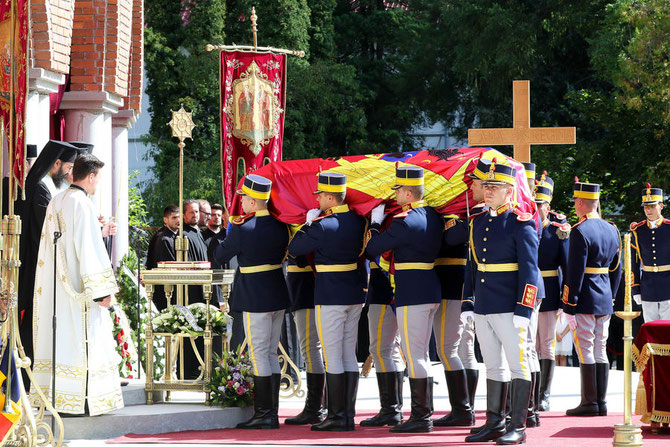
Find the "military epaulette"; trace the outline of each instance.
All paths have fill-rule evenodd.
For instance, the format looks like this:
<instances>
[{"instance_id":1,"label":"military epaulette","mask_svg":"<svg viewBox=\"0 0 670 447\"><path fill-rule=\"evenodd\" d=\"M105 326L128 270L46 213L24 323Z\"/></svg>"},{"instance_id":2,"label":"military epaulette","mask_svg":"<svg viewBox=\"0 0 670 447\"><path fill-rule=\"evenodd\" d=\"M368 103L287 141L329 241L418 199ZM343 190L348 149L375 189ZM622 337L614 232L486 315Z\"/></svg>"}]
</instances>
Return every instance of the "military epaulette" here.
<instances>
[{"instance_id":1,"label":"military epaulette","mask_svg":"<svg viewBox=\"0 0 670 447\"><path fill-rule=\"evenodd\" d=\"M255 216L255 214L251 213L252 214L247 214L235 217L230 217L230 222L235 225L241 225L251 218Z\"/></svg>"},{"instance_id":2,"label":"military epaulette","mask_svg":"<svg viewBox=\"0 0 670 447\"><path fill-rule=\"evenodd\" d=\"M488 210L484 210L480 212L475 214L472 214L470 217L471 220L478 216L479 216L488 212Z\"/></svg>"},{"instance_id":3,"label":"military epaulette","mask_svg":"<svg viewBox=\"0 0 670 447\"><path fill-rule=\"evenodd\" d=\"M549 213L550 214L554 216L557 219L561 220L565 220L566 218L566 216L560 213L550 210Z\"/></svg>"},{"instance_id":4,"label":"military epaulette","mask_svg":"<svg viewBox=\"0 0 670 447\"><path fill-rule=\"evenodd\" d=\"M332 216L332 214L323 214L317 217L312 220L312 223L317 222L326 218L330 216Z\"/></svg>"},{"instance_id":5,"label":"military epaulette","mask_svg":"<svg viewBox=\"0 0 670 447\"><path fill-rule=\"evenodd\" d=\"M638 222L634 222L630 224L630 228L629 226L630 231L634 231L641 226L645 224L646 224L646 220L645 220Z\"/></svg>"},{"instance_id":6,"label":"military epaulette","mask_svg":"<svg viewBox=\"0 0 670 447\"><path fill-rule=\"evenodd\" d=\"M572 226L572 228L573 230L583 223L583 222L587 220L585 217L582 217L577 223Z\"/></svg>"},{"instance_id":7,"label":"military epaulette","mask_svg":"<svg viewBox=\"0 0 670 447\"><path fill-rule=\"evenodd\" d=\"M670 219L665 219L664 217L664 222L662 223L666 224L670 224Z\"/></svg>"},{"instance_id":8,"label":"military epaulette","mask_svg":"<svg viewBox=\"0 0 670 447\"><path fill-rule=\"evenodd\" d=\"M411 210L411 209L399 213L393 216L393 218L403 218L407 217Z\"/></svg>"},{"instance_id":9,"label":"military epaulette","mask_svg":"<svg viewBox=\"0 0 670 447\"><path fill-rule=\"evenodd\" d=\"M549 223L553 226L557 227L556 232L557 235L560 240L564 240L568 238L570 234L571 228L570 224L566 223L564 223L554 222L556 221Z\"/></svg>"},{"instance_id":10,"label":"military epaulette","mask_svg":"<svg viewBox=\"0 0 670 447\"><path fill-rule=\"evenodd\" d=\"M527 222L531 220L532 219L532 215L531 213L523 212L517 208L513 208L511 211L517 215L517 220L523 222Z\"/></svg>"}]
</instances>

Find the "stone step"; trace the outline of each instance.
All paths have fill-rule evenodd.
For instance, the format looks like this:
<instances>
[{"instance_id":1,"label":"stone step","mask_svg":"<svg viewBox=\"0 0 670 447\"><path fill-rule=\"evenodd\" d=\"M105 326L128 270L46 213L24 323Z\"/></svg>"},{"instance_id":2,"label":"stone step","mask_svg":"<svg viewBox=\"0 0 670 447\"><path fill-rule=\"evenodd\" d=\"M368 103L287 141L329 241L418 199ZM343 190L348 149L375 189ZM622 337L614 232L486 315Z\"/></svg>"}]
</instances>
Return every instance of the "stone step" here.
<instances>
[{"instance_id":1,"label":"stone step","mask_svg":"<svg viewBox=\"0 0 670 447\"><path fill-rule=\"evenodd\" d=\"M130 380L128 385L122 387L123 398L125 406L146 405L147 397L145 389L145 382L140 380ZM161 391L153 391L153 403L161 403L165 401L165 392Z\"/></svg>"},{"instance_id":2,"label":"stone step","mask_svg":"<svg viewBox=\"0 0 670 447\"><path fill-rule=\"evenodd\" d=\"M192 430L204 430L226 428L231 428L253 416L253 408L233 408L210 407L200 403L174 403L162 403L150 405L131 405L113 413L92 417L63 417L65 440L91 439L111 439L131 433L142 434L156 434ZM45 416L45 422L50 425L50 418Z\"/></svg>"}]
</instances>

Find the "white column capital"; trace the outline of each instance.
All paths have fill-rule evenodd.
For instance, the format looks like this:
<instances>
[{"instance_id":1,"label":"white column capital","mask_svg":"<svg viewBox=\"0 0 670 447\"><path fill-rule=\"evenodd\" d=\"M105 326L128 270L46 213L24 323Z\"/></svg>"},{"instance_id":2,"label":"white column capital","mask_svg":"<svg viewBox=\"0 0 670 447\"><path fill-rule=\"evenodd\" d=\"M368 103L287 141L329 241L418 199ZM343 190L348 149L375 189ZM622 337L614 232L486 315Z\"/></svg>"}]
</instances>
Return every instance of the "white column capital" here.
<instances>
[{"instance_id":1,"label":"white column capital","mask_svg":"<svg viewBox=\"0 0 670 447\"><path fill-rule=\"evenodd\" d=\"M116 114L112 116L112 127L120 127L131 128L137 120L137 115L134 109L121 109Z\"/></svg>"},{"instance_id":2,"label":"white column capital","mask_svg":"<svg viewBox=\"0 0 670 447\"><path fill-rule=\"evenodd\" d=\"M112 114L117 113L124 103L123 97L104 91L72 91L65 92L60 106L60 110L87 110L93 112L104 112Z\"/></svg>"},{"instance_id":3,"label":"white column capital","mask_svg":"<svg viewBox=\"0 0 670 447\"><path fill-rule=\"evenodd\" d=\"M41 68L29 68L29 92L36 92L42 94L57 93L59 86L65 84L66 80L65 75Z\"/></svg>"}]
</instances>

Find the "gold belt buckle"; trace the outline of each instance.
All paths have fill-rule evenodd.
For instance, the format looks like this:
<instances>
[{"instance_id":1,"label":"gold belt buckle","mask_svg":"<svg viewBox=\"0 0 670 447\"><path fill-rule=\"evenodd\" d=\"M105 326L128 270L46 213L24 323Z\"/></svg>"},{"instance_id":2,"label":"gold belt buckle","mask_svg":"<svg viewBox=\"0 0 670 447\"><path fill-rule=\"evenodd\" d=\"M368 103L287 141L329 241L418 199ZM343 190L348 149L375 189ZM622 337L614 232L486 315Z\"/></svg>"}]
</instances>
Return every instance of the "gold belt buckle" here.
<instances>
[{"instance_id":1,"label":"gold belt buckle","mask_svg":"<svg viewBox=\"0 0 670 447\"><path fill-rule=\"evenodd\" d=\"M659 271L659 267L657 266L653 266L652 268L652 272L657 272Z\"/></svg>"}]
</instances>

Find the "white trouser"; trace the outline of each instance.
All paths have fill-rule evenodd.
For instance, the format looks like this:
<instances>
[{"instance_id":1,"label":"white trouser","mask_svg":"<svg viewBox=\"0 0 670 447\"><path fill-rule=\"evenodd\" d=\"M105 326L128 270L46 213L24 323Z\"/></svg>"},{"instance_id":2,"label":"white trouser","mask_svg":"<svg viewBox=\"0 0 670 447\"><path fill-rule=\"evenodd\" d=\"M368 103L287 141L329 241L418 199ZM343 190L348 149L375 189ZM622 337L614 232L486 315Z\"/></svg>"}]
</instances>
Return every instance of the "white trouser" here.
<instances>
[{"instance_id":1,"label":"white trouser","mask_svg":"<svg viewBox=\"0 0 670 447\"><path fill-rule=\"evenodd\" d=\"M478 369L475 353L475 334L474 321L473 321L466 324L464 324L458 349L458 355L465 369Z\"/></svg>"},{"instance_id":2,"label":"white trouser","mask_svg":"<svg viewBox=\"0 0 670 447\"><path fill-rule=\"evenodd\" d=\"M315 305L317 325L322 348L326 372L332 374L341 374L345 372L358 372L358 365L356 355L356 346L358 334L358 325L362 307L361 303L353 305Z\"/></svg>"},{"instance_id":3,"label":"white trouser","mask_svg":"<svg viewBox=\"0 0 670 447\"><path fill-rule=\"evenodd\" d=\"M396 317L390 305L374 304L370 304L368 309L369 335L370 340L369 351L373 359L377 373L398 372L404 371L405 365L400 352L400 339Z\"/></svg>"},{"instance_id":4,"label":"white trouser","mask_svg":"<svg viewBox=\"0 0 670 447\"><path fill-rule=\"evenodd\" d=\"M642 301L642 310L644 321L646 322L658 320L670 320L670 300L664 300L666 301L654 302Z\"/></svg>"},{"instance_id":5,"label":"white trouser","mask_svg":"<svg viewBox=\"0 0 670 447\"><path fill-rule=\"evenodd\" d=\"M463 365L458 355L458 349L463 327L460 316L461 314L461 304L460 300L448 300L442 299L433 321L433 330L435 338L437 352L445 371L463 370Z\"/></svg>"},{"instance_id":6,"label":"white trouser","mask_svg":"<svg viewBox=\"0 0 670 447\"><path fill-rule=\"evenodd\" d=\"M402 350L408 363L409 371L409 377L413 379L420 378L426 378L430 376L429 344L432 332L432 323L434 316L440 304L434 303L432 304L425 304L404 306L396 308L396 316L401 338L401 342Z\"/></svg>"},{"instance_id":7,"label":"white trouser","mask_svg":"<svg viewBox=\"0 0 670 447\"><path fill-rule=\"evenodd\" d=\"M244 325L250 358L253 368L253 374L256 376L269 376L273 374L279 374L281 371L279 364L277 352L282 328L284 314L284 310L258 313L254 312L243 312Z\"/></svg>"},{"instance_id":8,"label":"white trouser","mask_svg":"<svg viewBox=\"0 0 670 447\"><path fill-rule=\"evenodd\" d=\"M475 314L475 324L480 347L487 372L487 379L505 382L515 379L532 380L528 362L526 345L528 338L527 332L529 328L515 328L513 322L513 312L483 315Z\"/></svg>"},{"instance_id":9,"label":"white trouser","mask_svg":"<svg viewBox=\"0 0 670 447\"><path fill-rule=\"evenodd\" d=\"M609 363L606 352L606 344L608 336L608 332L611 315L605 315L599 316L587 314L576 314L576 318L577 328L573 333L576 350L581 364Z\"/></svg>"},{"instance_id":10,"label":"white trouser","mask_svg":"<svg viewBox=\"0 0 670 447\"><path fill-rule=\"evenodd\" d=\"M540 359L555 360L556 328L558 317L558 310L539 312L538 319L537 341L536 348Z\"/></svg>"},{"instance_id":11,"label":"white trouser","mask_svg":"<svg viewBox=\"0 0 670 447\"><path fill-rule=\"evenodd\" d=\"M542 299L536 299L535 307L530 317L529 328L528 326L526 349L529 365L531 372L540 372L540 367L538 355L536 349L537 331L538 327L539 309Z\"/></svg>"},{"instance_id":12,"label":"white trouser","mask_svg":"<svg viewBox=\"0 0 670 447\"><path fill-rule=\"evenodd\" d=\"M318 332L315 320L315 310L310 308L305 309L300 309L293 312L298 337L301 351L301 356L305 361L306 373L323 374L325 370L321 348L321 344L318 336Z\"/></svg>"}]
</instances>

